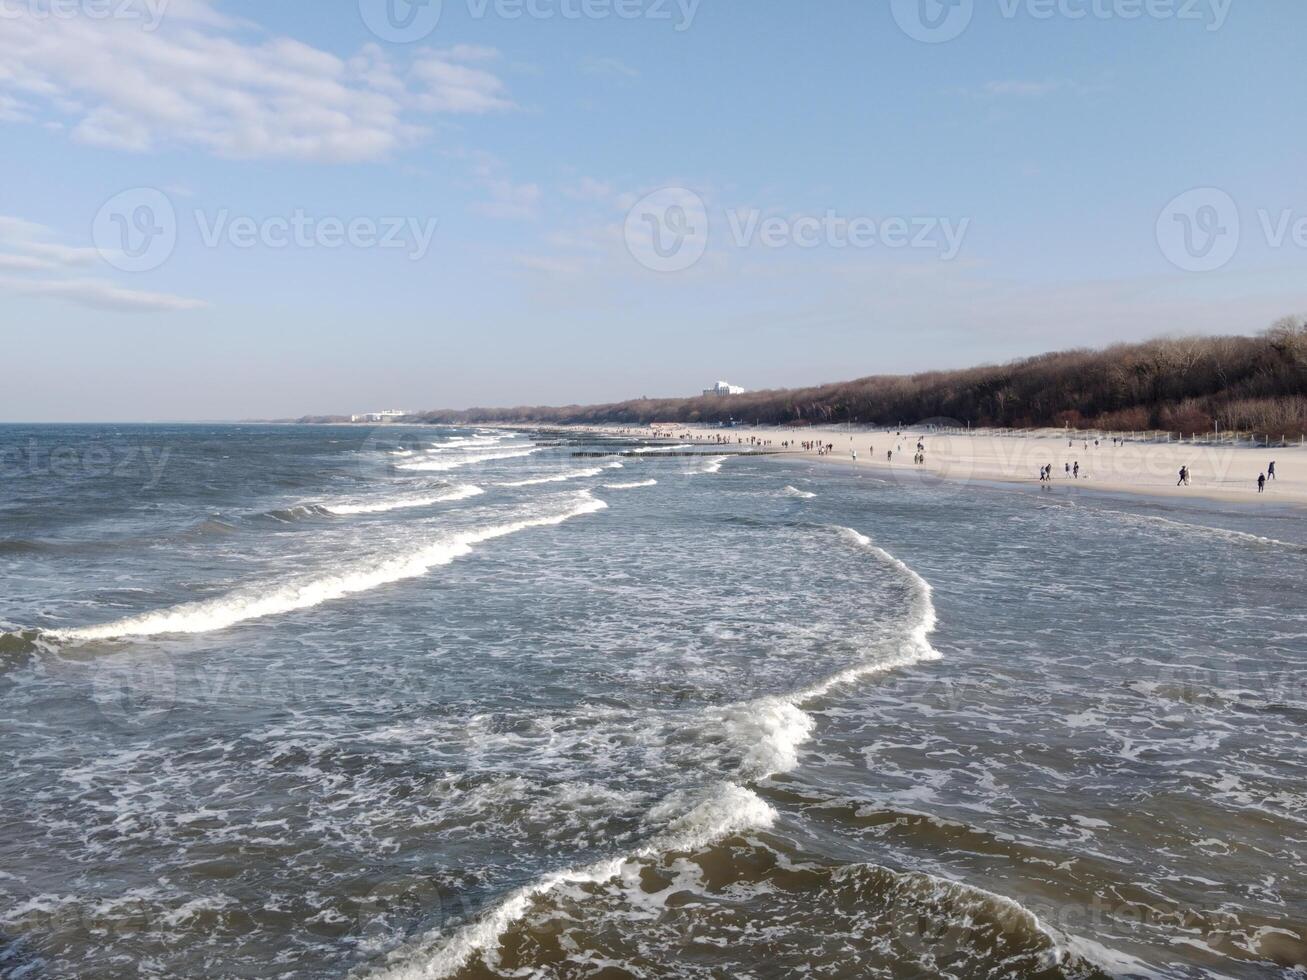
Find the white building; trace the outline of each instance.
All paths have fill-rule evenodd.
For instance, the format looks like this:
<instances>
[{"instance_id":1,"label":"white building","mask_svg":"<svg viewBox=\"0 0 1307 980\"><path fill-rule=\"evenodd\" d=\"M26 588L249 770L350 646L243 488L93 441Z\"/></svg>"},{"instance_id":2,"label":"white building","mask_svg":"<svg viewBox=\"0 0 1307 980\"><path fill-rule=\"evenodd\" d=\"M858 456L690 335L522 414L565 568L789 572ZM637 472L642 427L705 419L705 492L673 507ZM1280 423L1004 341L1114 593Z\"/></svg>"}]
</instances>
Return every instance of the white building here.
<instances>
[{"instance_id":1,"label":"white building","mask_svg":"<svg viewBox=\"0 0 1307 980\"><path fill-rule=\"evenodd\" d=\"M351 421L356 423L361 422L380 423L393 421L410 414L403 410L384 410L376 413L357 414L351 416Z\"/></svg>"},{"instance_id":2,"label":"white building","mask_svg":"<svg viewBox=\"0 0 1307 980\"><path fill-rule=\"evenodd\" d=\"M732 385L725 381L717 381L714 387L703 390L703 396L720 396L741 395L745 393L745 389L743 387Z\"/></svg>"}]
</instances>

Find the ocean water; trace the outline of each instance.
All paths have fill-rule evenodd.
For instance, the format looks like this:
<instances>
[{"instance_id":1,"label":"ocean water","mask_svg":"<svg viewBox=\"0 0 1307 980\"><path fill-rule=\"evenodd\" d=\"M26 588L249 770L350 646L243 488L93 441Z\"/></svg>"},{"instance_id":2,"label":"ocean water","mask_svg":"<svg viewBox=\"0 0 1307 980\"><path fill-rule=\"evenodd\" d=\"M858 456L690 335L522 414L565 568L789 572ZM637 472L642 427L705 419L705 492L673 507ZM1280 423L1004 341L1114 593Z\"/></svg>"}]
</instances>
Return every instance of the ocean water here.
<instances>
[{"instance_id":1,"label":"ocean water","mask_svg":"<svg viewBox=\"0 0 1307 980\"><path fill-rule=\"evenodd\" d=\"M1296 513L1168 506L1055 489L1028 492L628 441L470 429L241 426L0 428L0 975L8 977L1275 977L1307 972L1307 531Z\"/></svg>"}]
</instances>

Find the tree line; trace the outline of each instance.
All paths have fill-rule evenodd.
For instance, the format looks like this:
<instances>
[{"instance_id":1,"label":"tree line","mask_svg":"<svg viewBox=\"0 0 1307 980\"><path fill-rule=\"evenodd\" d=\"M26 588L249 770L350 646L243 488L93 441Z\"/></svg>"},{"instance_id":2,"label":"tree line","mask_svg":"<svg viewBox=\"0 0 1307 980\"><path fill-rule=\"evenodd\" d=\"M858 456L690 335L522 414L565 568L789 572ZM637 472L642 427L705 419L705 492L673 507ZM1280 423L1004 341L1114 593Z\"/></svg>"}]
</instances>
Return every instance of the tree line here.
<instances>
[{"instance_id":1,"label":"tree line","mask_svg":"<svg viewBox=\"0 0 1307 980\"><path fill-rule=\"evenodd\" d=\"M824 425L844 423L891 425L943 420L980 427L1080 427L1113 431L1164 430L1185 434L1210 432L1213 428L1298 437L1307 432L1307 316L1285 317L1260 335L1179 338L1048 353L1003 364L901 376L876 376L806 388L763 391L728 397L647 398L590 406L490 408L422 413L414 418L429 422L645 424L651 422L716 423L732 421L777 425Z\"/></svg>"}]
</instances>

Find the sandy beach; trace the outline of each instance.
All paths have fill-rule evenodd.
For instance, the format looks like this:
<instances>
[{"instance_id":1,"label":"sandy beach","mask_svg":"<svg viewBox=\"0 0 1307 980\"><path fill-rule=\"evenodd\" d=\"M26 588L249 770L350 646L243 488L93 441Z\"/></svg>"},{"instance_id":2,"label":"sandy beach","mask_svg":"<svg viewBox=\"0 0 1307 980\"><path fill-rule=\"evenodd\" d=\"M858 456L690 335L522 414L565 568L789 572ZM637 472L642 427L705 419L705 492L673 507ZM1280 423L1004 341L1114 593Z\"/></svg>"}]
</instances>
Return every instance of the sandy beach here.
<instances>
[{"instance_id":1,"label":"sandy beach","mask_svg":"<svg viewBox=\"0 0 1307 980\"><path fill-rule=\"evenodd\" d=\"M1052 465L1051 487L1076 486L1099 491L1160 496L1173 500L1194 499L1262 505L1307 506L1307 449L1298 446L1269 448L1134 440L1111 434L1070 434L1054 429L1012 433L989 430L939 432L915 426L897 430L856 426L791 428L753 427L721 428L689 425L657 428L666 439L700 445L755 446L782 456L856 467L884 475L919 471L948 480L1040 485L1040 468ZM608 434L649 436L650 427L601 426L583 428ZM1274 461L1276 474L1259 494L1257 480ZM827 453L802 448L804 443L835 447ZM913 463L919 440L924 446L924 464ZM1189 485L1178 486L1180 468L1189 468Z\"/></svg>"}]
</instances>

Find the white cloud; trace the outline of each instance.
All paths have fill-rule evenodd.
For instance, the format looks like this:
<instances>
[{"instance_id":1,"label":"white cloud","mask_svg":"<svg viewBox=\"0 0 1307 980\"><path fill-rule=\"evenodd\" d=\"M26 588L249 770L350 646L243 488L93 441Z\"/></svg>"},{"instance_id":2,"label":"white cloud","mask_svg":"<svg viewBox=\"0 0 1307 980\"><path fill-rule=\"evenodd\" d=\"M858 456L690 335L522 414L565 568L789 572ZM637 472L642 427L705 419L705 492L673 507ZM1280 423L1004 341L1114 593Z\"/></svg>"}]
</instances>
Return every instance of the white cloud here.
<instances>
[{"instance_id":1,"label":"white cloud","mask_svg":"<svg viewBox=\"0 0 1307 980\"><path fill-rule=\"evenodd\" d=\"M581 66L584 73L594 75L604 75L625 78L635 78L640 76L639 71L614 57L592 57L584 59Z\"/></svg>"},{"instance_id":2,"label":"white cloud","mask_svg":"<svg viewBox=\"0 0 1307 980\"><path fill-rule=\"evenodd\" d=\"M208 305L202 301L160 293L126 289L98 280L25 280L0 277L0 289L23 294L59 298L93 309L114 312L169 312L199 309Z\"/></svg>"},{"instance_id":3,"label":"white cloud","mask_svg":"<svg viewBox=\"0 0 1307 980\"><path fill-rule=\"evenodd\" d=\"M25 295L61 299L94 309L118 312L153 312L193 310L208 305L202 301L161 293L126 289L98 279L68 278L68 268L95 265L104 258L95 248L71 246L51 241L53 233L44 226L18 218L0 215L0 274L0 291Z\"/></svg>"},{"instance_id":4,"label":"white cloud","mask_svg":"<svg viewBox=\"0 0 1307 980\"><path fill-rule=\"evenodd\" d=\"M44 271L55 267L53 262L29 256L0 253L0 270L23 271Z\"/></svg>"},{"instance_id":5,"label":"white cloud","mask_svg":"<svg viewBox=\"0 0 1307 980\"><path fill-rule=\"evenodd\" d=\"M502 81L490 71L467 63L491 61L493 49L470 46L418 52L406 67L393 65L378 45L369 45L349 60L286 37L249 41L243 27L216 13L206 0L172 0L154 31L131 19L38 16L43 0L12 8L0 33L0 117L14 121L42 106L58 122L68 122L75 140L136 153L167 145L194 146L228 158L287 158L331 162L378 160L424 136L421 115L439 113L481 114L513 108Z\"/></svg>"},{"instance_id":6,"label":"white cloud","mask_svg":"<svg viewBox=\"0 0 1307 980\"><path fill-rule=\"evenodd\" d=\"M500 52L494 48L485 46L469 44L459 44L435 52L436 56L446 60L468 62L481 62L499 60Z\"/></svg>"},{"instance_id":7,"label":"white cloud","mask_svg":"<svg viewBox=\"0 0 1307 980\"><path fill-rule=\"evenodd\" d=\"M434 52L418 56L412 68L412 74L422 89L415 97L415 105L426 112L471 113L477 114L512 108L512 103L506 96L504 83L495 75L483 69L470 67L441 57Z\"/></svg>"},{"instance_id":8,"label":"white cloud","mask_svg":"<svg viewBox=\"0 0 1307 980\"><path fill-rule=\"evenodd\" d=\"M0 91L0 122L18 122L27 121L29 117L23 105L15 98Z\"/></svg>"},{"instance_id":9,"label":"white cloud","mask_svg":"<svg viewBox=\"0 0 1307 980\"><path fill-rule=\"evenodd\" d=\"M542 194L540 187L534 183L524 184L515 184L508 180L487 180L486 185L492 200L474 205L475 209L489 217L502 218L535 218L538 214L538 209Z\"/></svg>"},{"instance_id":10,"label":"white cloud","mask_svg":"<svg viewBox=\"0 0 1307 980\"><path fill-rule=\"evenodd\" d=\"M1007 97L1038 97L1048 95L1061 90L1066 87L1066 83L1052 80L1042 81L1003 80L987 82L980 91L984 95L992 98Z\"/></svg>"},{"instance_id":11,"label":"white cloud","mask_svg":"<svg viewBox=\"0 0 1307 980\"><path fill-rule=\"evenodd\" d=\"M615 198L616 192L612 184L584 175L577 183L563 188L562 193L575 200L600 203L609 203Z\"/></svg>"},{"instance_id":12,"label":"white cloud","mask_svg":"<svg viewBox=\"0 0 1307 980\"><path fill-rule=\"evenodd\" d=\"M1064 79L1029 80L1017 79L990 80L977 88L960 90L962 94L972 98L987 100L1012 99L1038 99L1062 93L1070 93L1083 96L1102 92L1108 90L1110 86L1105 82L1090 84Z\"/></svg>"}]
</instances>

